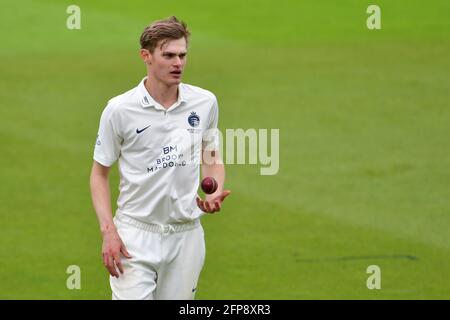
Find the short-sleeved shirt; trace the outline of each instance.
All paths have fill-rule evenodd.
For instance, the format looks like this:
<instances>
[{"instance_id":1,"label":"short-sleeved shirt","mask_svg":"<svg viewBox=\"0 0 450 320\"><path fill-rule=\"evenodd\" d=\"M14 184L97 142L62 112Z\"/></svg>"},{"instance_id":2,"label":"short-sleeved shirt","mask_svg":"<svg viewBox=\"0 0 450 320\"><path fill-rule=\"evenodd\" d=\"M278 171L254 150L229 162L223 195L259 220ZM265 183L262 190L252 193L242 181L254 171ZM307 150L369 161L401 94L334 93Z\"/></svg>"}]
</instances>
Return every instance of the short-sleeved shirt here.
<instances>
[{"instance_id":1,"label":"short-sleeved shirt","mask_svg":"<svg viewBox=\"0 0 450 320\"><path fill-rule=\"evenodd\" d=\"M110 100L102 113L93 159L104 166L110 167L118 160L120 179L119 189L120 193L117 200L118 212L144 222L161 224L187 222L199 218L203 213L196 204L196 199L200 175L200 163L202 147L211 150L219 150L219 137L217 129L218 119L218 106L216 97L211 92L198 87L182 83L178 84L178 101L166 109L152 98L144 85L145 77L138 86Z\"/></svg>"}]
</instances>

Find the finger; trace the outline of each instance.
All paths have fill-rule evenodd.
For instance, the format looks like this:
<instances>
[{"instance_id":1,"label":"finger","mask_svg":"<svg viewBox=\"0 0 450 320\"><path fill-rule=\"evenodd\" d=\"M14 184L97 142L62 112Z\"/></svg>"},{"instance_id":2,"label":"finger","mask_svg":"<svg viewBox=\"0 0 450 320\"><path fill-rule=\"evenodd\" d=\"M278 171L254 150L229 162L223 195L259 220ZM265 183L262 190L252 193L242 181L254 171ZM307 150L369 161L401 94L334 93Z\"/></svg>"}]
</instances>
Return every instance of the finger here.
<instances>
[{"instance_id":1,"label":"finger","mask_svg":"<svg viewBox=\"0 0 450 320\"><path fill-rule=\"evenodd\" d=\"M203 209L201 205L201 201L199 197L196 198L197 206L201 209L202 209L203 212Z\"/></svg>"},{"instance_id":2,"label":"finger","mask_svg":"<svg viewBox=\"0 0 450 320\"><path fill-rule=\"evenodd\" d=\"M206 200L204 203L205 211L207 212L211 211L209 209L209 204Z\"/></svg>"},{"instance_id":3,"label":"finger","mask_svg":"<svg viewBox=\"0 0 450 320\"><path fill-rule=\"evenodd\" d=\"M132 258L132 257L128 251L127 250L124 244L122 244L121 249L121 253L128 259Z\"/></svg>"},{"instance_id":4,"label":"finger","mask_svg":"<svg viewBox=\"0 0 450 320\"><path fill-rule=\"evenodd\" d=\"M200 209L204 212L207 212L206 207L205 209L204 201L200 199L198 201L198 205Z\"/></svg>"},{"instance_id":5,"label":"finger","mask_svg":"<svg viewBox=\"0 0 450 320\"><path fill-rule=\"evenodd\" d=\"M123 266L121 262L120 256L121 255L117 254L114 256L114 260L115 264L122 275L124 273Z\"/></svg>"},{"instance_id":6,"label":"finger","mask_svg":"<svg viewBox=\"0 0 450 320\"><path fill-rule=\"evenodd\" d=\"M218 201L216 201L214 202L215 206L215 211L220 211L221 207L221 203Z\"/></svg>"},{"instance_id":7,"label":"finger","mask_svg":"<svg viewBox=\"0 0 450 320\"><path fill-rule=\"evenodd\" d=\"M231 191L229 190L225 190L220 197L221 201L221 202L225 200L224 199L230 195L231 193Z\"/></svg>"},{"instance_id":8,"label":"finger","mask_svg":"<svg viewBox=\"0 0 450 320\"><path fill-rule=\"evenodd\" d=\"M205 201L205 207L208 213L212 213L212 211L209 201Z\"/></svg>"},{"instance_id":9,"label":"finger","mask_svg":"<svg viewBox=\"0 0 450 320\"><path fill-rule=\"evenodd\" d=\"M203 211L208 213L209 211L206 205L207 203L207 201L202 201L202 203Z\"/></svg>"},{"instance_id":10,"label":"finger","mask_svg":"<svg viewBox=\"0 0 450 320\"><path fill-rule=\"evenodd\" d=\"M201 204L201 200L197 195L196 200L196 202L198 207L203 210Z\"/></svg>"},{"instance_id":11,"label":"finger","mask_svg":"<svg viewBox=\"0 0 450 320\"><path fill-rule=\"evenodd\" d=\"M111 276L115 276L114 273L114 271L112 269L112 258L108 253L106 257L107 261L106 267L108 271L111 275Z\"/></svg>"},{"instance_id":12,"label":"finger","mask_svg":"<svg viewBox=\"0 0 450 320\"><path fill-rule=\"evenodd\" d=\"M109 255L106 253L104 253L103 255L104 259L103 257L104 261L104 265L105 267L112 276L109 263Z\"/></svg>"},{"instance_id":13,"label":"finger","mask_svg":"<svg viewBox=\"0 0 450 320\"><path fill-rule=\"evenodd\" d=\"M210 204L212 212L216 212L220 210L220 209L218 205L218 201L216 200L212 201L211 200Z\"/></svg>"},{"instance_id":14,"label":"finger","mask_svg":"<svg viewBox=\"0 0 450 320\"><path fill-rule=\"evenodd\" d=\"M107 268L111 275L118 278L119 276L114 266L114 263L112 255L108 254L108 263Z\"/></svg>"}]
</instances>

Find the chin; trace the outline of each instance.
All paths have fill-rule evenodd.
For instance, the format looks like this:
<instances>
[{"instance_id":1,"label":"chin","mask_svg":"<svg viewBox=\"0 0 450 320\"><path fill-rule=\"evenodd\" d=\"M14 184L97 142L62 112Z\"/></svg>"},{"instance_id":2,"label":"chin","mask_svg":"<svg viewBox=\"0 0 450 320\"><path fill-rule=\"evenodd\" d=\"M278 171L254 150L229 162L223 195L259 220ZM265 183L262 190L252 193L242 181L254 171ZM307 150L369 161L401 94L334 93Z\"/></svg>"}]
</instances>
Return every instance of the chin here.
<instances>
[{"instance_id":1,"label":"chin","mask_svg":"<svg viewBox=\"0 0 450 320\"><path fill-rule=\"evenodd\" d=\"M177 85L181 83L181 79L172 79L167 83L170 85Z\"/></svg>"}]
</instances>

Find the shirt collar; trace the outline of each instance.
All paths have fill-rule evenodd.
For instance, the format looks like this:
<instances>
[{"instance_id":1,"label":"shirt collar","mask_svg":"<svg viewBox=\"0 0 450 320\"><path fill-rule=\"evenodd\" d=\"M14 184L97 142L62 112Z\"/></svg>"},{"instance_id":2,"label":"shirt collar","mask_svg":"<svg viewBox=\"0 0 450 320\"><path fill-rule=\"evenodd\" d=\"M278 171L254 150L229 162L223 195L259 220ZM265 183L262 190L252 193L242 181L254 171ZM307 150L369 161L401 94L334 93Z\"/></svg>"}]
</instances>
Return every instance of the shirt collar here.
<instances>
[{"instance_id":1,"label":"shirt collar","mask_svg":"<svg viewBox=\"0 0 450 320\"><path fill-rule=\"evenodd\" d=\"M138 90L140 102L142 107L145 108L152 107L152 106L158 109L166 109L153 99L153 98L149 93L145 86L145 80L149 77L145 76L139 84L138 86ZM182 104L187 102L186 100L186 96L184 92L184 87L182 83L181 82L178 86L178 97L177 102L167 110L171 110L176 107Z\"/></svg>"}]
</instances>

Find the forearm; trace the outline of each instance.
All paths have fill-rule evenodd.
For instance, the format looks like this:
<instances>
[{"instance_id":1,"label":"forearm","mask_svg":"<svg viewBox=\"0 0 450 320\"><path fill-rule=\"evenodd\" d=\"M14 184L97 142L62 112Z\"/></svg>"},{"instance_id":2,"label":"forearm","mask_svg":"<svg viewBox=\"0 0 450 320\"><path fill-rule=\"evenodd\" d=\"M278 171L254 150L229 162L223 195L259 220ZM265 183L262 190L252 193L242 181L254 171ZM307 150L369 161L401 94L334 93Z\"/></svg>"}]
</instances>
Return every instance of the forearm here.
<instances>
[{"instance_id":1,"label":"forearm","mask_svg":"<svg viewBox=\"0 0 450 320\"><path fill-rule=\"evenodd\" d=\"M113 222L111 204L110 197L109 182L107 177L97 174L93 173L90 180L91 194L93 203L96 213L102 235L107 233L114 232L117 231Z\"/></svg>"},{"instance_id":2,"label":"forearm","mask_svg":"<svg viewBox=\"0 0 450 320\"><path fill-rule=\"evenodd\" d=\"M222 163L218 163L214 164L202 164L202 178L207 177L209 176L214 178L217 182L218 183L218 187L216 191L212 194L208 196L213 197L214 197L222 193L224 188L225 178L225 171L224 164Z\"/></svg>"}]
</instances>

